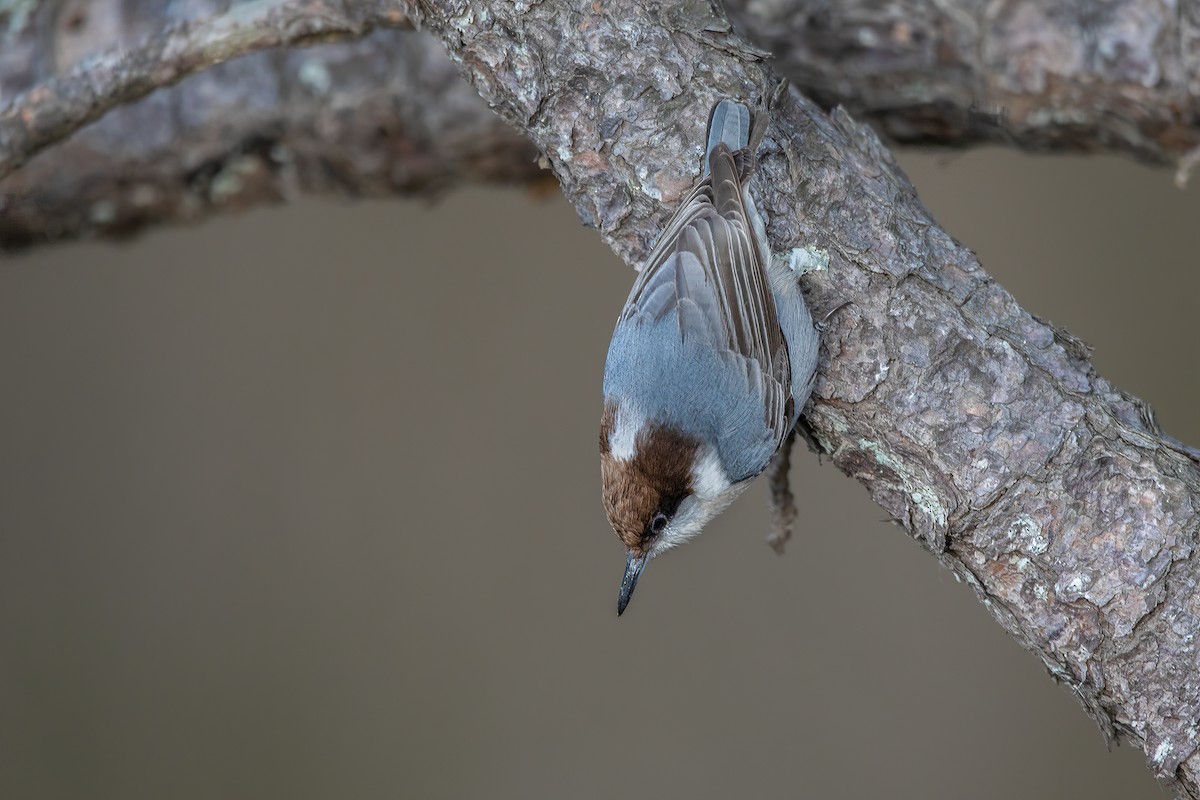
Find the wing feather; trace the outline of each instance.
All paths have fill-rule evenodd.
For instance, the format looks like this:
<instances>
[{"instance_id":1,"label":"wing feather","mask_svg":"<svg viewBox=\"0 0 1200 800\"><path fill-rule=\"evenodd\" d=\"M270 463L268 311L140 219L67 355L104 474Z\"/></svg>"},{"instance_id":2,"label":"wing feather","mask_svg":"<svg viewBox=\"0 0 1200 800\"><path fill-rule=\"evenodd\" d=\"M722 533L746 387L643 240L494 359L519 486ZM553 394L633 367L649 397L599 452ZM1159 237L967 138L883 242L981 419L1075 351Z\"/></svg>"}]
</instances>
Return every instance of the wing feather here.
<instances>
[{"instance_id":1,"label":"wing feather","mask_svg":"<svg viewBox=\"0 0 1200 800\"><path fill-rule=\"evenodd\" d=\"M780 442L787 434L786 404L790 396L790 364L761 249L746 211L745 188L754 161L746 149L732 152L724 143L717 144L709 155L709 170L668 223L638 276L621 318L626 320L645 313L655 320L676 309L682 338L702 337L709 340L715 348L744 361L743 372L764 399L763 420L772 435Z\"/></svg>"}]
</instances>

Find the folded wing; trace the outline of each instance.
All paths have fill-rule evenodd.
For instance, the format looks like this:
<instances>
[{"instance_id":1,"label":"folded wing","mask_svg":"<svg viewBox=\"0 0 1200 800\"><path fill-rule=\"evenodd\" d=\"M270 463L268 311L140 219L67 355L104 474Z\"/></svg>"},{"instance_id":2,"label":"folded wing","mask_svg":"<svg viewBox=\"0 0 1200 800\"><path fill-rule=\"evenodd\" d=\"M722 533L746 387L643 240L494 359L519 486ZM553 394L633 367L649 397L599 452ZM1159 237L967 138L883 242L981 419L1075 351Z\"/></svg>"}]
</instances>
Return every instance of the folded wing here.
<instances>
[{"instance_id":1,"label":"folded wing","mask_svg":"<svg viewBox=\"0 0 1200 800\"><path fill-rule=\"evenodd\" d=\"M682 342L704 341L717 351L723 365L744 375L748 398L761 396L763 433L777 446L785 436L790 418L790 366L761 250L746 211L743 187L749 176L751 159L748 149L733 151L719 142L709 155L709 173L691 193L668 224L636 282L622 314L621 323L648 324L661 321L674 311Z\"/></svg>"}]
</instances>

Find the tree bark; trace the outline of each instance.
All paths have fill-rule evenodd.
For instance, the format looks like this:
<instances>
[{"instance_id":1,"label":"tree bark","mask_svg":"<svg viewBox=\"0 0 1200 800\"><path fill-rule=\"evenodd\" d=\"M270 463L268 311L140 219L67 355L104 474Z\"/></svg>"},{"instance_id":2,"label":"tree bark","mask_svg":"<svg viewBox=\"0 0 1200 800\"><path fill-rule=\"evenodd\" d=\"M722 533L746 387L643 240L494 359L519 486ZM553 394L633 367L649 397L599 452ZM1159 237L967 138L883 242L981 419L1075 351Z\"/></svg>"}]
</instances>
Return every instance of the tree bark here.
<instances>
[{"instance_id":1,"label":"tree bark","mask_svg":"<svg viewBox=\"0 0 1200 800\"><path fill-rule=\"evenodd\" d=\"M1195 558L1200 472L1185 450L1159 431L1147 407L1097 376L1081 342L1026 312L984 272L972 253L935 225L876 134L840 109L829 115L795 91L774 112L754 186L776 251L813 267L802 280L817 318L848 301L823 334L821 374L807 416L812 430L838 466L864 483L874 499L976 591L998 622L1073 690L1106 735L1138 744L1155 773L1183 796L1198 798L1200 686L1195 637L1200 621L1200 569ZM491 106L532 139L579 213L631 264L642 258L672 208L697 177L705 115L718 96L760 98L773 84L760 51L732 34L725 20L703 2L649 7L633 0L591 4L497 2L492 4L431 0L409 10L411 19L433 32ZM297 64L297 87L319 75Z\"/></svg>"},{"instance_id":2,"label":"tree bark","mask_svg":"<svg viewBox=\"0 0 1200 800\"><path fill-rule=\"evenodd\" d=\"M1081 342L1026 312L983 271L973 254L936 226L876 134L840 110L829 116L794 92L775 113L761 153L757 190L775 250L817 265L803 281L817 317L849 300L824 334L822 369L807 419L838 467L864 482L874 499L976 591L997 620L1074 691L1107 736L1129 739L1145 750L1151 768L1182 795L1197 797L1199 681L1195 636L1200 620L1200 571L1194 558L1200 473L1195 462L1161 436L1146 407L1097 375ZM762 60L702 3L651 9L633 0L586 7L548 2L521 6L428 0L414 18L437 34L488 102L533 138L583 218L632 264L644 255L674 203L695 181L707 109L720 96L755 98L770 93L770 78Z\"/></svg>"},{"instance_id":3,"label":"tree bark","mask_svg":"<svg viewBox=\"0 0 1200 800\"><path fill-rule=\"evenodd\" d=\"M738 29L777 57L777 68L817 102L829 108L839 104L864 117L898 142L946 144L985 141L1014 144L1026 148L1082 151L1117 150L1156 163L1177 163L1200 144L1200 4L1159 0L949 0L837 0L725 0Z\"/></svg>"},{"instance_id":4,"label":"tree bark","mask_svg":"<svg viewBox=\"0 0 1200 800\"><path fill-rule=\"evenodd\" d=\"M91 4L42 2L5 31L0 13L0 99L14 98L0 114L0 164L33 159L0 183L0 250L83 236L130 234L150 224L198 220L211 213L285 200L301 193L335 193L352 196L431 195L460 181L549 183L549 175L535 164L537 153L528 139L499 119L460 77L437 41L406 30L376 30L359 41L292 49L254 50L279 41L305 41L315 26L304 21L324 4L314 2L271 4L276 14L240 15L235 22L195 24L213 9L207 0L148 5L134 0L94 0ZM167 53L173 66L156 70L154 59L165 52L154 32L165 25L184 43ZM223 39L226 55L233 41L246 55L201 71L213 58L213 38ZM194 73L141 99L122 104L131 84L140 91L189 73ZM65 132L107 107L112 110L68 139L41 151ZM349 22L325 19L324 30L352 31ZM128 48L136 56L117 59L114 48ZM280 19L280 7L293 15Z\"/></svg>"}]
</instances>

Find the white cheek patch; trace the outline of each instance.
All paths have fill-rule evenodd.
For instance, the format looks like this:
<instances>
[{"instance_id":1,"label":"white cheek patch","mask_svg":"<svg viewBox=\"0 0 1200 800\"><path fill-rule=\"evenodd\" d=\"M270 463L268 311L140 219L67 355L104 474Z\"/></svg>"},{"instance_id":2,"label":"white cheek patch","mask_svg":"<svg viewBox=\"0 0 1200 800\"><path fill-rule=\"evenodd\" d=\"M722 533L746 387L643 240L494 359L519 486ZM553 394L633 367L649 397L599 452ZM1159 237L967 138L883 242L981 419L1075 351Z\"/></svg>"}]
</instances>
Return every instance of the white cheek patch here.
<instances>
[{"instance_id":1,"label":"white cheek patch","mask_svg":"<svg viewBox=\"0 0 1200 800\"><path fill-rule=\"evenodd\" d=\"M703 530L704 526L724 509L749 485L750 481L733 484L722 466L718 455L714 450L706 448L700 460L693 469L693 494L682 502L674 518L652 546L652 556L679 545L696 536Z\"/></svg>"},{"instance_id":2,"label":"white cheek patch","mask_svg":"<svg viewBox=\"0 0 1200 800\"><path fill-rule=\"evenodd\" d=\"M627 410L623 406L618 406L613 430L609 437L609 446L611 454L616 459L626 461L632 458L635 452L637 436L644 424L643 415L633 410Z\"/></svg>"},{"instance_id":3,"label":"white cheek patch","mask_svg":"<svg viewBox=\"0 0 1200 800\"><path fill-rule=\"evenodd\" d=\"M651 557L655 556L679 545L698 535L702 528L703 522L697 524L679 524L668 527L651 545Z\"/></svg>"},{"instance_id":4,"label":"white cheek patch","mask_svg":"<svg viewBox=\"0 0 1200 800\"><path fill-rule=\"evenodd\" d=\"M721 463L717 452L711 448L705 448L704 454L693 470L693 484L695 495L702 500L710 500L715 499L726 493L731 488L731 482Z\"/></svg>"}]
</instances>

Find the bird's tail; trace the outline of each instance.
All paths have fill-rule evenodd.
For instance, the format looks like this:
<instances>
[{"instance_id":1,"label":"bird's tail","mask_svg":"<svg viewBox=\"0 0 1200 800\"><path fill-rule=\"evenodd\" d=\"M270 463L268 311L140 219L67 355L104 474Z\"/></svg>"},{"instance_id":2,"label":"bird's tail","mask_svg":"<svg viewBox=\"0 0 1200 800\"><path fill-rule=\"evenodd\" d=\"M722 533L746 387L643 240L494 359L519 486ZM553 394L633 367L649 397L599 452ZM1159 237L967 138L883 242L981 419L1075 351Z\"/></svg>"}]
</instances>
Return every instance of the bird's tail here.
<instances>
[{"instance_id":1,"label":"bird's tail","mask_svg":"<svg viewBox=\"0 0 1200 800\"><path fill-rule=\"evenodd\" d=\"M750 110L745 104L733 100L723 99L713 106L710 116L707 131L707 142L704 160L704 170L707 175L709 168L709 157L718 143L723 143L733 152L748 146L750 142L752 118Z\"/></svg>"}]
</instances>

